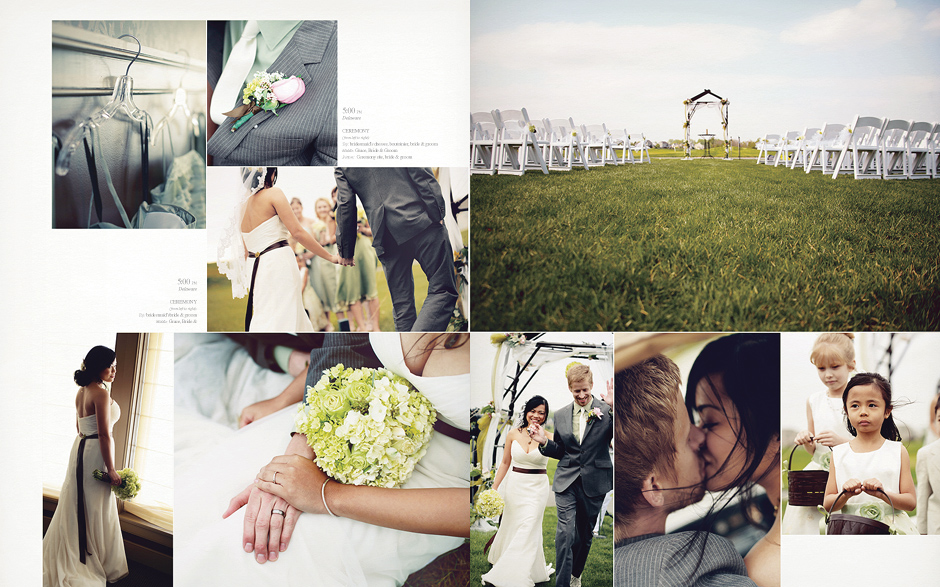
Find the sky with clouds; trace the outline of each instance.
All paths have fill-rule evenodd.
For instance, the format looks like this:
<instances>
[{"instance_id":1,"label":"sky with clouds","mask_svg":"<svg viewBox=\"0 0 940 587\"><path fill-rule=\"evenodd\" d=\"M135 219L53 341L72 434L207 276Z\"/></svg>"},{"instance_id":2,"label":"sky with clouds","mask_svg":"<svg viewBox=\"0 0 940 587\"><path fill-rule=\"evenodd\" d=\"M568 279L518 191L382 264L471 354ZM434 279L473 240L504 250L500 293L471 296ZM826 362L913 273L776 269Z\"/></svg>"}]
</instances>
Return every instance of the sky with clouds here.
<instances>
[{"instance_id":1,"label":"sky with clouds","mask_svg":"<svg viewBox=\"0 0 940 587\"><path fill-rule=\"evenodd\" d=\"M608 127L642 133L655 141L682 137L683 101L707 88L730 101L730 134L746 139L833 122L849 124L856 115L940 121L940 4L935 0L791 0L773 3L732 0L713 3L666 0L645 3L604 0L580 5L552 0L537 3L514 0L473 0L471 4L471 112L525 107L531 118L573 118L576 124L606 123ZM703 109L692 120L692 134L721 131L718 110Z\"/></svg>"}]
</instances>

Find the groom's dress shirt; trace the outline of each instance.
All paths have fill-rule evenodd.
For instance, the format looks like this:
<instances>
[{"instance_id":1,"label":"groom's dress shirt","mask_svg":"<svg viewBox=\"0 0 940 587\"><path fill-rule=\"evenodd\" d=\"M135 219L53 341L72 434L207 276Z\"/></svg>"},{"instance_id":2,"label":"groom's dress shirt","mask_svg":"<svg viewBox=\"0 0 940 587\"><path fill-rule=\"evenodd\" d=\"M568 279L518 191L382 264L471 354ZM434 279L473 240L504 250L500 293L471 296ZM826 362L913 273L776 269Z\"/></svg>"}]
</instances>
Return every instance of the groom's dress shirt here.
<instances>
[{"instance_id":1,"label":"groom's dress shirt","mask_svg":"<svg viewBox=\"0 0 940 587\"><path fill-rule=\"evenodd\" d=\"M243 81L243 85L253 79L256 72L267 71L283 51L303 22L299 20L292 21L258 21L259 32L257 36L257 46L254 63ZM233 46L238 42L245 27L247 21L241 20L228 22L223 50L223 61L227 62Z\"/></svg>"}]
</instances>

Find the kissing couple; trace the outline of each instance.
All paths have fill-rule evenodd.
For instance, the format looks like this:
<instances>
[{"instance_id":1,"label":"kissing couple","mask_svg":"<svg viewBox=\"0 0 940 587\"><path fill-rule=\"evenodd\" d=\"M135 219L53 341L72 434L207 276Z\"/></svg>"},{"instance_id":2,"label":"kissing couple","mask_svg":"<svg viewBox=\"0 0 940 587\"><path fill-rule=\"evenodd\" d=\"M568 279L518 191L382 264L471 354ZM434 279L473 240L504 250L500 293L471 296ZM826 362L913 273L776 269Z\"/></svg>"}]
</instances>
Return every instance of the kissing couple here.
<instances>
[{"instance_id":1,"label":"kissing couple","mask_svg":"<svg viewBox=\"0 0 940 587\"><path fill-rule=\"evenodd\" d=\"M608 492L612 489L612 464L608 448L613 438L613 381L609 382L607 393L601 400L591 394L595 383L589 366L574 362L568 365L565 376L574 401L554 413L554 434L542 428L549 414L548 402L540 396L534 396L526 402L520 424L508 434L501 462L494 481L494 488L503 494L505 502L502 520L487 559L494 565L482 578L483 582L498 587L514 587L548 581L552 572L551 566L546 565L542 545L542 521L549 485L546 469L548 458L559 459L552 486L557 512L555 540L557 574L555 585L560 587L579 586L591 546L594 525Z\"/></svg>"},{"instance_id":2,"label":"kissing couple","mask_svg":"<svg viewBox=\"0 0 940 587\"><path fill-rule=\"evenodd\" d=\"M698 354L687 377L686 393L683 399L679 367L670 358L659 354L618 371L614 378L618 397L616 408L616 479L614 575L616 587L666 586L780 586L780 529L777 511L780 500L780 444L779 440L780 334L735 334L714 339ZM666 533L667 515L702 500L706 491L720 492L715 503L726 503L725 497L742 496L745 515L752 523L750 489L761 486L774 508L774 518L768 532L743 557L730 541L711 532L715 505L697 530Z\"/></svg>"}]
</instances>

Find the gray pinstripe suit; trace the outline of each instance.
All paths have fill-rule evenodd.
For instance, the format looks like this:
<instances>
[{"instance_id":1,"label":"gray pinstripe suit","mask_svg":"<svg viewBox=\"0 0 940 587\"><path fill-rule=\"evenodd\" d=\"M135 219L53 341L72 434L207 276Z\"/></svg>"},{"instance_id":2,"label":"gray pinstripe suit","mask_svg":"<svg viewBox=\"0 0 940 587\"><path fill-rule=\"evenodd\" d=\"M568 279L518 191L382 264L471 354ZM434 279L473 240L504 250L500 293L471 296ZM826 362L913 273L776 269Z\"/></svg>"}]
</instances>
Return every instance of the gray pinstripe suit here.
<instances>
[{"instance_id":1,"label":"gray pinstripe suit","mask_svg":"<svg viewBox=\"0 0 940 587\"><path fill-rule=\"evenodd\" d=\"M704 532L683 532L674 534L651 534L634 537L618 542L614 552L614 587L756 587L753 581L748 578L743 560L728 540L722 537Z\"/></svg>"},{"instance_id":2,"label":"gray pinstripe suit","mask_svg":"<svg viewBox=\"0 0 940 587\"><path fill-rule=\"evenodd\" d=\"M357 233L356 226L357 219L356 194L361 200L374 235L373 245L383 265L393 305L396 331L441 332L445 330L454 311L457 294L453 253L446 229L441 223L445 213L445 205L440 187L429 168L361 168L337 167L334 173L337 186L336 237L340 258L353 258ZM417 260L428 279L428 293L419 316L415 311L413 264Z\"/></svg>"},{"instance_id":3,"label":"gray pinstripe suit","mask_svg":"<svg viewBox=\"0 0 940 587\"><path fill-rule=\"evenodd\" d=\"M567 587L570 583L571 576L581 577L590 549L593 536L592 531L606 493L613 488L612 467L608 447L612 439L613 425L610 405L594 397L588 409L599 408L604 415L599 419L587 422L580 443L574 435L573 428L574 403L567 405L555 412L555 437L539 449L542 454L560 460L554 476L553 487L558 515L555 543L556 551L556 586Z\"/></svg>"},{"instance_id":4,"label":"gray pinstripe suit","mask_svg":"<svg viewBox=\"0 0 940 587\"><path fill-rule=\"evenodd\" d=\"M229 118L216 131L208 141L207 152L214 157L214 165L255 165L278 166L303 165L336 165L337 154L337 21L304 21L287 45L267 71L302 77L306 87L304 95L295 102L277 110L277 115L266 111L259 112L235 132L230 131L235 119ZM210 84L215 87L221 68L209 66ZM238 96L232 107L240 105L242 99Z\"/></svg>"}]
</instances>

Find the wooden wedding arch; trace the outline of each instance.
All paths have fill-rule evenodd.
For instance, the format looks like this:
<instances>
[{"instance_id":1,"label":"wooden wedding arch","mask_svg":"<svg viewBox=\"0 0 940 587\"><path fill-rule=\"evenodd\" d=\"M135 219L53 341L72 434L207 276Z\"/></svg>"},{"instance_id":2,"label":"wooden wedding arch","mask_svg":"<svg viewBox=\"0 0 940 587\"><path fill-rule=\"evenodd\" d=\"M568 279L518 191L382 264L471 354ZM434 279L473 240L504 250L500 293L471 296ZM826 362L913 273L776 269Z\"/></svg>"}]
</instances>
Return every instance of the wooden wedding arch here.
<instances>
[{"instance_id":1,"label":"wooden wedding arch","mask_svg":"<svg viewBox=\"0 0 940 587\"><path fill-rule=\"evenodd\" d=\"M728 107L731 102L706 89L694 97L684 100L685 120L683 125L684 131L684 143L685 155L684 160L691 160L692 143L691 136L691 118L699 108L717 108L721 117L725 150L723 159L730 160L731 148L728 132ZM709 96L718 100L702 99Z\"/></svg>"}]
</instances>

